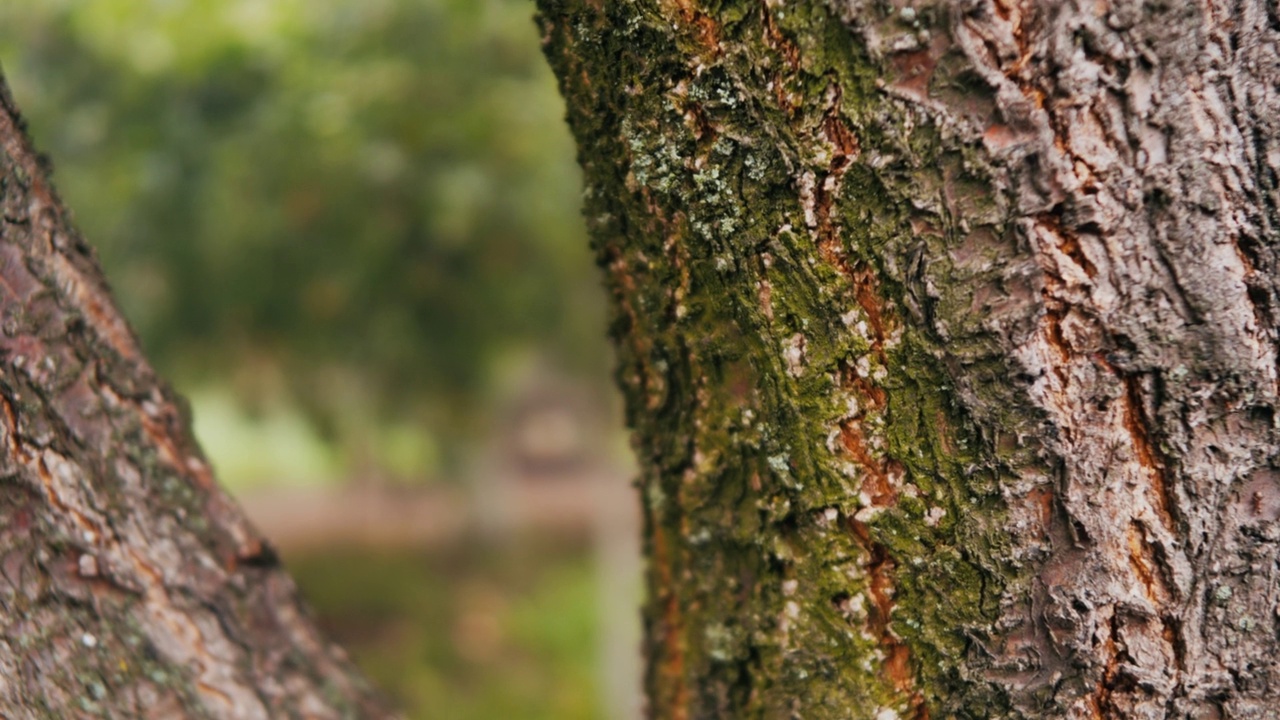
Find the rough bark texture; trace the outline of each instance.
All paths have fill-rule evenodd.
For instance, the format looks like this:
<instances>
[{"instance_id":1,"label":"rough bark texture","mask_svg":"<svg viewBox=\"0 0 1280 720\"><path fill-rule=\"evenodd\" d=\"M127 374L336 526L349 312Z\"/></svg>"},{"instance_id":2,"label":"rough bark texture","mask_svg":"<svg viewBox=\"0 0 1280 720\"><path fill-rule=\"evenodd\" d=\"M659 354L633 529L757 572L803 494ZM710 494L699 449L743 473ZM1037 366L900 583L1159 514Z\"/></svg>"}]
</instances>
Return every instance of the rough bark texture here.
<instances>
[{"instance_id":1,"label":"rough bark texture","mask_svg":"<svg viewBox=\"0 0 1280 720\"><path fill-rule=\"evenodd\" d=\"M45 168L28 143L10 95L0 79L0 411L0 716L7 718L357 718L386 716L367 685L312 626L269 546L219 488L193 440L180 400L157 379L113 302L94 259L52 189Z\"/></svg>"},{"instance_id":2,"label":"rough bark texture","mask_svg":"<svg viewBox=\"0 0 1280 720\"><path fill-rule=\"evenodd\" d=\"M1276 343L1280 23L1273 3L965 0L917 3L832 0L539 0L544 48L561 81L586 176L585 210L611 295L620 377L643 474L650 594L647 610L648 694L656 718L1266 718L1280 705L1277 550L1280 546Z\"/></svg>"}]
</instances>

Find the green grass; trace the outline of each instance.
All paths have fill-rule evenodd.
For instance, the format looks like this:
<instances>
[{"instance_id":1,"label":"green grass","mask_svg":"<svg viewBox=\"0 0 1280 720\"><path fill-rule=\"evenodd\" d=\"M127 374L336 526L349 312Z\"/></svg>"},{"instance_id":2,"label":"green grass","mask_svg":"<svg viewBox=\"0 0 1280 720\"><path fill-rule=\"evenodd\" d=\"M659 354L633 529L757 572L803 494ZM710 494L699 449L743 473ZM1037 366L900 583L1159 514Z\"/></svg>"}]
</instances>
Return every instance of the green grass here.
<instances>
[{"instance_id":1,"label":"green grass","mask_svg":"<svg viewBox=\"0 0 1280 720\"><path fill-rule=\"evenodd\" d=\"M411 718L461 720L521 719L532 720L594 720L602 717L599 700L596 585L589 547L523 539L498 547L469 544L426 552L361 549L319 549L289 559L288 565L328 634L349 650L357 663Z\"/></svg>"}]
</instances>

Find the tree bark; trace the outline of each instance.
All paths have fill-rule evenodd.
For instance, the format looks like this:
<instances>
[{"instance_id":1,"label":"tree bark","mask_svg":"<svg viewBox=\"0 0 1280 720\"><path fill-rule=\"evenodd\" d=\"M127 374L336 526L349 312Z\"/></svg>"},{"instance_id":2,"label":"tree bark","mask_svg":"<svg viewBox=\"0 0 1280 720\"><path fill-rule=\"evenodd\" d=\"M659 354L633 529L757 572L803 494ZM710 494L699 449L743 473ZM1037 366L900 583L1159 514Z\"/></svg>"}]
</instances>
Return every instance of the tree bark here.
<instances>
[{"instance_id":1,"label":"tree bark","mask_svg":"<svg viewBox=\"0 0 1280 720\"><path fill-rule=\"evenodd\" d=\"M586 179L585 212L612 301L612 332L641 474L648 560L647 689L654 718L1265 718L1280 707L1279 545L1280 491L1276 335L1280 149L1280 16L1268 2L936 0L914 3L861 0L538 0L545 50L560 79Z\"/></svg>"},{"instance_id":2,"label":"tree bark","mask_svg":"<svg viewBox=\"0 0 1280 720\"><path fill-rule=\"evenodd\" d=\"M193 439L181 400L157 378L111 298L96 263L53 190L44 165L31 148L9 92L0 79L0 409L0 716L8 718L359 718L388 716L368 685L312 625L270 547L216 483Z\"/></svg>"}]
</instances>

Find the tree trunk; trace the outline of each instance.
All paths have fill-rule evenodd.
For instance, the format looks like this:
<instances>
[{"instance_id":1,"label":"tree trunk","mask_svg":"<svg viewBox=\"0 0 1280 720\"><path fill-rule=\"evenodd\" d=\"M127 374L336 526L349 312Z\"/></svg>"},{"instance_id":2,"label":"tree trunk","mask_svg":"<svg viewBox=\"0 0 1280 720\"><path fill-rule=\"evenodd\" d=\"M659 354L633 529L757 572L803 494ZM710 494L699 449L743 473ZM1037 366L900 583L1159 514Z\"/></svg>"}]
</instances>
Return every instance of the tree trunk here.
<instances>
[{"instance_id":1,"label":"tree trunk","mask_svg":"<svg viewBox=\"0 0 1280 720\"><path fill-rule=\"evenodd\" d=\"M560 79L586 176L585 211L612 301L618 370L641 467L650 594L646 612L649 700L654 718L1271 718L1280 706L1279 439L1277 411L1277 173L1280 169L1280 15L1262 0L1193 3L1131 0L899 2L851 0L539 0L544 48Z\"/></svg>"},{"instance_id":2,"label":"tree trunk","mask_svg":"<svg viewBox=\"0 0 1280 720\"><path fill-rule=\"evenodd\" d=\"M193 439L180 400L155 376L110 296L96 263L52 189L46 171L24 135L12 99L0 79L0 427L0 716L7 718L359 718L387 716L367 684L311 624L269 546L219 488Z\"/></svg>"}]
</instances>

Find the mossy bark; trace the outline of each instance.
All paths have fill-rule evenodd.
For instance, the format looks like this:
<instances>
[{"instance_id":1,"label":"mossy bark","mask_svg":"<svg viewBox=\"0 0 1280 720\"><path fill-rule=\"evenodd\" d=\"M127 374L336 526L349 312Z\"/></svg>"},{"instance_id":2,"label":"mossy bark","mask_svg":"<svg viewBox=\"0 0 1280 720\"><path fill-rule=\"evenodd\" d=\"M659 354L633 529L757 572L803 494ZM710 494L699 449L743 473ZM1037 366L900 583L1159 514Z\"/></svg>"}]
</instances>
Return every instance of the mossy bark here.
<instances>
[{"instance_id":1,"label":"mossy bark","mask_svg":"<svg viewBox=\"0 0 1280 720\"><path fill-rule=\"evenodd\" d=\"M31 148L8 90L0 79L0 393L0 716L7 718L369 718L389 716L364 680L312 625L269 546L216 484L192 437L181 401L157 378L111 298L96 263L53 190L43 164Z\"/></svg>"},{"instance_id":2,"label":"mossy bark","mask_svg":"<svg viewBox=\"0 0 1280 720\"><path fill-rule=\"evenodd\" d=\"M1251 0L1222 4L984 0L916 3L828 0L538 0L545 51L560 80L586 179L585 212L611 300L619 379L642 472L650 596L646 608L649 702L655 718L1264 718L1280 707L1277 430L1276 261L1280 22L1269 4Z\"/></svg>"}]
</instances>

